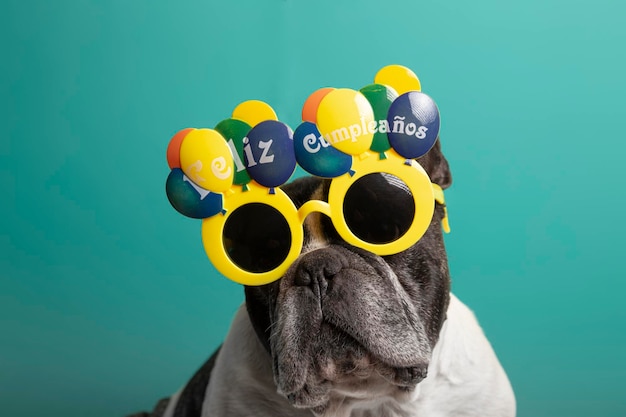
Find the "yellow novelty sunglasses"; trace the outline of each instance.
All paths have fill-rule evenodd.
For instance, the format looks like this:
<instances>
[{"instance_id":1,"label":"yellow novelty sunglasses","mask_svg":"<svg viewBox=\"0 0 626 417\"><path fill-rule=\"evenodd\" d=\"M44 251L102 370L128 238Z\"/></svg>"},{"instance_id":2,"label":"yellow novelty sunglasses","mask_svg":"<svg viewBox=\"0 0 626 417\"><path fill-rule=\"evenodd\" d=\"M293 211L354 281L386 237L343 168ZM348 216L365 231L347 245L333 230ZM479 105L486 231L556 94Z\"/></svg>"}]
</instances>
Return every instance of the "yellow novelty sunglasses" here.
<instances>
[{"instance_id":1,"label":"yellow novelty sunglasses","mask_svg":"<svg viewBox=\"0 0 626 417\"><path fill-rule=\"evenodd\" d=\"M320 213L328 217L337 233L346 243L382 256L402 252L417 242L427 230L432 220L436 201L444 206L443 229L449 231L442 188L431 182L426 172L415 159L427 153L439 137L439 111L431 98L420 92L420 83L414 73L404 67L393 65L382 68L377 74L374 83L359 90L324 88L312 93L303 106L303 122L295 132L278 120L272 108L265 103L252 100L241 103L233 112L232 118L224 120L213 129L183 129L172 138L166 152L171 170L166 185L167 196L176 210L189 217L202 219L202 239L207 255L217 270L233 281L246 285L263 285L280 278L300 255L304 244L304 221L311 213ZM291 177L297 165L314 175L330 179L327 202L316 199L303 202L299 208L280 187Z\"/></svg>"}]
</instances>

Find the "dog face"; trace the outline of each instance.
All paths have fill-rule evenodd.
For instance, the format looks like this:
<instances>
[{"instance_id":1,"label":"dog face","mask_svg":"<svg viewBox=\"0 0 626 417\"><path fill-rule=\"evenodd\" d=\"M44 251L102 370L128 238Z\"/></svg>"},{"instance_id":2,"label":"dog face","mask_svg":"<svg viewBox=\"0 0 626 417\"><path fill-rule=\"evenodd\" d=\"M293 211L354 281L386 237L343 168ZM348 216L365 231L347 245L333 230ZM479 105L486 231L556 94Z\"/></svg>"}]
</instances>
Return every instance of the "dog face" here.
<instances>
[{"instance_id":1,"label":"dog face","mask_svg":"<svg viewBox=\"0 0 626 417\"><path fill-rule=\"evenodd\" d=\"M245 288L247 309L256 333L272 358L274 377L278 390L294 407L311 409L316 414L326 413L339 403L383 396L399 399L407 398L426 374L432 350L444 321L449 298L449 275L441 228L444 208L438 204L427 232L414 246L401 253L382 257L352 246L341 239L328 218L319 214L311 214L305 222L305 244L301 254L281 279L263 286ZM405 203L411 199L404 190L387 182L381 174L368 179L357 192L372 193L389 202L381 216L392 216L400 222L412 205ZM310 177L297 180L283 188L298 207L310 199L326 200L329 183L325 180ZM428 173L432 181L445 189L451 184L450 170L438 143L418 161ZM375 220L364 218L364 227L377 227ZM345 210L360 210L358 204Z\"/></svg>"}]
</instances>

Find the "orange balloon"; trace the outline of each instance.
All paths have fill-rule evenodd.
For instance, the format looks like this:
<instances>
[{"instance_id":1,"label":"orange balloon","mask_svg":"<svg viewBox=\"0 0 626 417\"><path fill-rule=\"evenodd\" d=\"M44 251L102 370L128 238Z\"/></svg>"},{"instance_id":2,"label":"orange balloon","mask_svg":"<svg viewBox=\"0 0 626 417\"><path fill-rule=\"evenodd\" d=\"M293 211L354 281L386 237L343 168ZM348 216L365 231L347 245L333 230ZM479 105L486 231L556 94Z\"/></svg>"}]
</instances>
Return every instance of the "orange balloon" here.
<instances>
[{"instance_id":1,"label":"orange balloon","mask_svg":"<svg viewBox=\"0 0 626 417\"><path fill-rule=\"evenodd\" d=\"M170 169L180 168L180 149L182 142L186 136L190 131L195 130L192 128L187 128L181 130L174 135L171 139L168 145L166 155L168 164Z\"/></svg>"},{"instance_id":2,"label":"orange balloon","mask_svg":"<svg viewBox=\"0 0 626 417\"><path fill-rule=\"evenodd\" d=\"M317 111L320 103L323 98L329 93L335 89L331 87L326 87L317 90L310 95L305 102L303 106L302 113L302 120L313 123L317 123Z\"/></svg>"}]
</instances>

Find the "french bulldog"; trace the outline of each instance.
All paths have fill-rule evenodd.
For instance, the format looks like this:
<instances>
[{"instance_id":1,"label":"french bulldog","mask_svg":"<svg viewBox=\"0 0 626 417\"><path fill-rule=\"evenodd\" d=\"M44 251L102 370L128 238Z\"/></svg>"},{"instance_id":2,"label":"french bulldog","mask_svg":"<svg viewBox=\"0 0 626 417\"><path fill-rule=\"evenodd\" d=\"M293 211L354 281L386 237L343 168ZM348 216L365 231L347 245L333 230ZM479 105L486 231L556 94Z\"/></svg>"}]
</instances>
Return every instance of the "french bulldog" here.
<instances>
[{"instance_id":1,"label":"french bulldog","mask_svg":"<svg viewBox=\"0 0 626 417\"><path fill-rule=\"evenodd\" d=\"M222 345L179 392L159 402L153 412L133 415L139 417L433 417L453 416L508 417L516 414L515 397L507 376L472 312L450 292L450 278L441 225L445 208L437 202L431 224L422 238L406 251L382 257L349 245L341 239L327 216L313 213L305 221L305 244L299 257L279 280L263 286L245 286L245 304L241 306ZM385 204L386 212L374 214L392 216L402 222L403 217L410 216L407 192L380 173L364 185L363 193L375 193ZM325 200L329 180L308 176L282 187L298 207L311 199ZM418 160L434 182L446 190L453 180L438 140L434 147ZM363 211L363 227L377 228L378 224L367 215L371 207L359 207L358 198L353 206L346 209Z\"/></svg>"}]
</instances>

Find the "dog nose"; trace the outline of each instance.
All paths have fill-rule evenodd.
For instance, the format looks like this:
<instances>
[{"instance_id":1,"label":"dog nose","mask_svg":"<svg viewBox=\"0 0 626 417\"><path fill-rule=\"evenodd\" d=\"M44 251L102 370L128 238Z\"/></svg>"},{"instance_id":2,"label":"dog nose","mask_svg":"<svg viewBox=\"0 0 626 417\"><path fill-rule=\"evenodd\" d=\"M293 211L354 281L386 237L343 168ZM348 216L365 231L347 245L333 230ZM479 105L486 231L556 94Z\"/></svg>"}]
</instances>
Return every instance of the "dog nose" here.
<instances>
[{"instance_id":1,"label":"dog nose","mask_svg":"<svg viewBox=\"0 0 626 417\"><path fill-rule=\"evenodd\" d=\"M300 286L311 286L318 285L322 294L328 287L329 281L341 270L342 264L340 255L335 251L327 249L319 249L304 255L300 260L296 268L294 280L295 285Z\"/></svg>"}]
</instances>

